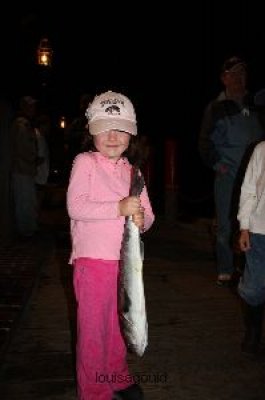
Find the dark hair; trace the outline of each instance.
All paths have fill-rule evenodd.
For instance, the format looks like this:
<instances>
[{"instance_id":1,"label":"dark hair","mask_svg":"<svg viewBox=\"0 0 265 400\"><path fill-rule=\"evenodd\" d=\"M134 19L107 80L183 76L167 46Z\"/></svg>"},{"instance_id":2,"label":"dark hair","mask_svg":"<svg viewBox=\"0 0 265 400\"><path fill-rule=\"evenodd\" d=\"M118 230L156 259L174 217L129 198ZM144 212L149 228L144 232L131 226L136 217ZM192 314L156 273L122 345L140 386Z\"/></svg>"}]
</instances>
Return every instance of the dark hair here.
<instances>
[{"instance_id":1,"label":"dark hair","mask_svg":"<svg viewBox=\"0 0 265 400\"><path fill-rule=\"evenodd\" d=\"M224 61L223 66L222 64L221 73L228 72L233 68L239 65L241 65L245 68L247 67L246 64L246 62L241 58L237 56L233 56Z\"/></svg>"}]
</instances>

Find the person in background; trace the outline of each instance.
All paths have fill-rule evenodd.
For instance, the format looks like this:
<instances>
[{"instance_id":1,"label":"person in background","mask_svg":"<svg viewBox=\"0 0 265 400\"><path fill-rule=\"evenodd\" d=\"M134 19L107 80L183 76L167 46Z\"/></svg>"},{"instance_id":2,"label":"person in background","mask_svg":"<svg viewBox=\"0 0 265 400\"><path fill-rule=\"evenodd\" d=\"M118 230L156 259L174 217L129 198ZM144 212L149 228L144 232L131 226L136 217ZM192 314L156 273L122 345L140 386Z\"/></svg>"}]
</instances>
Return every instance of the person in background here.
<instances>
[{"instance_id":1,"label":"person in background","mask_svg":"<svg viewBox=\"0 0 265 400\"><path fill-rule=\"evenodd\" d=\"M217 280L217 286L230 286L233 282L235 268L232 238L236 226L236 219L239 191L247 162L255 144L265 138L264 128L261 124L257 110L247 89L247 64L240 58L235 56L226 60L223 65L220 76L224 89L217 98L210 102L206 108L203 116L199 138L199 152L204 163L215 171L214 195L217 225L216 234Z\"/></svg>"},{"instance_id":2,"label":"person in background","mask_svg":"<svg viewBox=\"0 0 265 400\"><path fill-rule=\"evenodd\" d=\"M265 140L256 146L249 162L241 189L238 217L240 228L239 246L246 256L246 263L243 274L239 281L238 292L242 300L242 305L245 327L245 334L241 347L243 352L255 354L259 351L262 333L262 329L265 299L265 269L264 265L265 251Z\"/></svg>"},{"instance_id":3,"label":"person in background","mask_svg":"<svg viewBox=\"0 0 265 400\"><path fill-rule=\"evenodd\" d=\"M12 150L11 129L11 125L13 118L13 108L11 103L8 98L2 95L0 98L0 185L1 189L0 204L0 244L5 244L11 242L13 238L14 230L12 193L11 186L11 165L12 157L11 159Z\"/></svg>"},{"instance_id":4,"label":"person in background","mask_svg":"<svg viewBox=\"0 0 265 400\"><path fill-rule=\"evenodd\" d=\"M71 169L74 158L78 154L83 151L83 146L87 131L87 120L85 114L87 108L92 99L91 95L87 94L83 94L80 98L79 109L79 113L77 117L66 127L65 134L65 143L66 147L67 159L68 168Z\"/></svg>"},{"instance_id":5,"label":"person in background","mask_svg":"<svg viewBox=\"0 0 265 400\"><path fill-rule=\"evenodd\" d=\"M38 214L37 209L37 200L35 180L37 172L37 167L39 162L38 157L37 141L35 129L36 100L30 96L20 98L18 114L12 123L11 130L13 144L12 149L12 170L13 192L15 207L15 213L16 227L18 234L24 237L30 237L34 235L38 229L37 218Z\"/></svg>"},{"instance_id":6,"label":"person in background","mask_svg":"<svg viewBox=\"0 0 265 400\"><path fill-rule=\"evenodd\" d=\"M39 214L40 214L44 197L45 197L45 189L47 184L50 171L50 154L48 142L48 138L50 134L51 124L50 117L46 114L40 114L36 120L36 126L35 131L37 140L38 160L37 170L35 178L35 182L37 187L38 207Z\"/></svg>"},{"instance_id":7,"label":"person in background","mask_svg":"<svg viewBox=\"0 0 265 400\"><path fill-rule=\"evenodd\" d=\"M118 296L119 262L126 216L131 216L135 224L144 232L150 228L155 219L145 186L140 196L129 196L132 166L128 160L130 148L137 133L136 115L131 101L125 96L119 93L109 91L95 97L87 111L89 130L87 138L91 143L90 151L79 154L74 161L67 192L67 207L71 222L72 251L70 261L74 267L74 286L77 303L77 336L76 361L79 400L110 400L114 395L115 399L140 400L144 399L141 387L135 382L129 372L126 360L127 350L120 328L118 306Z\"/></svg>"}]
</instances>

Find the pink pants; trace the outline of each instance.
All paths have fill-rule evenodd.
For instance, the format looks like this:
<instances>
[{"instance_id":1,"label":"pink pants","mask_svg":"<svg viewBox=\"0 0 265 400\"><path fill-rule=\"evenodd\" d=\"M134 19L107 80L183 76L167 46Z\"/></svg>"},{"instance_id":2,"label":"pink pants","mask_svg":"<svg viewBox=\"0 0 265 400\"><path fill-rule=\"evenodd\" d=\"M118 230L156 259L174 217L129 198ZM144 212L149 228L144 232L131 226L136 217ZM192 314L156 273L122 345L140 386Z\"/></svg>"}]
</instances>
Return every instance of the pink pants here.
<instances>
[{"instance_id":1,"label":"pink pants","mask_svg":"<svg viewBox=\"0 0 265 400\"><path fill-rule=\"evenodd\" d=\"M120 330L118 312L117 287L119 272L119 261L108 261L85 258L76 260L74 271L74 286L77 303L77 334L76 361L78 392L78 400L112 400L112 395L114 390L120 390L129 386L132 382L132 378L129 374L126 358L126 347Z\"/></svg>"}]
</instances>

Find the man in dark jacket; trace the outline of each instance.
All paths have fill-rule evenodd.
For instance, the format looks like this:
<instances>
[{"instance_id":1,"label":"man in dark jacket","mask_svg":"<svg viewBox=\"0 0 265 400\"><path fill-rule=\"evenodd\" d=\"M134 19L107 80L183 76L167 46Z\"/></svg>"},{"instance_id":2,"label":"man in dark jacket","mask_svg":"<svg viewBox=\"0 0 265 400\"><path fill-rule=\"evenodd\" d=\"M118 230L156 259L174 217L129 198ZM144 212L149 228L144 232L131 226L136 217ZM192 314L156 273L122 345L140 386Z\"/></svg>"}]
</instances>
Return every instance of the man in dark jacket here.
<instances>
[{"instance_id":1,"label":"man in dark jacket","mask_svg":"<svg viewBox=\"0 0 265 400\"><path fill-rule=\"evenodd\" d=\"M215 183L214 188L217 225L216 250L217 262L217 285L222 286L227 286L231 284L234 271L234 261L232 245L232 233L233 223L236 219L236 212L238 204L238 192L246 165L254 145L265 138L264 130L261 126L257 110L246 88L247 74L247 67L244 61L238 57L232 57L224 62L221 73L221 80L225 88L215 100L211 101L204 112L199 139L199 152L204 163L215 171Z\"/></svg>"}]
</instances>

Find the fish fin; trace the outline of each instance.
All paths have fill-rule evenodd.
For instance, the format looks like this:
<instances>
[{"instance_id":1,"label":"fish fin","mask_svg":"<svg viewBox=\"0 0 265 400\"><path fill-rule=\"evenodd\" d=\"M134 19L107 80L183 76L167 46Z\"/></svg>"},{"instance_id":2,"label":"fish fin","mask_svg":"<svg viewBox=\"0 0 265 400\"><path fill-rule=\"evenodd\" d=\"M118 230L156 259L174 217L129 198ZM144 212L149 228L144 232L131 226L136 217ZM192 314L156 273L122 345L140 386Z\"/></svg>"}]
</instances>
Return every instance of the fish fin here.
<instances>
[{"instance_id":1,"label":"fish fin","mask_svg":"<svg viewBox=\"0 0 265 400\"><path fill-rule=\"evenodd\" d=\"M140 172L139 168L137 167L132 167L131 176L130 195L135 196L139 196L141 193L143 189L145 184L143 175Z\"/></svg>"}]
</instances>

